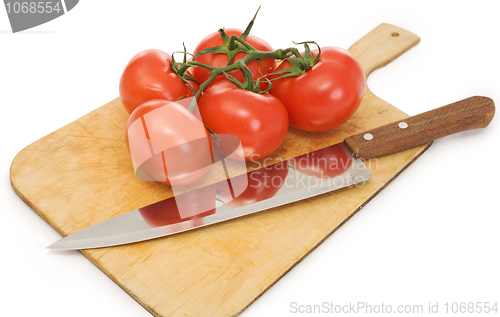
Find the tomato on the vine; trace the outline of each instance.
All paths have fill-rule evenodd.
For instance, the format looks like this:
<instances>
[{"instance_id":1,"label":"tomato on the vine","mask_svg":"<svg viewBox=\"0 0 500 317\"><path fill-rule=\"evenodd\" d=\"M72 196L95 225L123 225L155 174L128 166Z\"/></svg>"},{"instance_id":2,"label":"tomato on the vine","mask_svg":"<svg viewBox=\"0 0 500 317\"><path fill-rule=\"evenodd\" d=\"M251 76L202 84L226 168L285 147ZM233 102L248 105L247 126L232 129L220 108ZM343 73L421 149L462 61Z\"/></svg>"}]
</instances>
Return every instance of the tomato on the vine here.
<instances>
[{"instance_id":1,"label":"tomato on the vine","mask_svg":"<svg viewBox=\"0 0 500 317\"><path fill-rule=\"evenodd\" d=\"M349 51L335 47L323 47L318 62L303 74L296 77L290 77L274 80L270 93L279 98L287 109L289 115L291 127L310 132L319 132L336 128L348 120L356 111L363 97L366 85L363 69L355 57ZM278 66L277 71L292 66L287 60ZM310 51L314 58L318 53L318 49Z\"/></svg>"},{"instance_id":2,"label":"tomato on the vine","mask_svg":"<svg viewBox=\"0 0 500 317\"><path fill-rule=\"evenodd\" d=\"M255 60L246 65L252 73L252 76L254 80L273 71L276 65L276 61L273 59L262 59L261 61L264 65ZM226 54L218 53L209 53L201 55L196 58L196 61L215 67L225 67L228 62L228 58ZM214 32L203 39L195 48L194 55L198 54L202 49L219 46L224 44L221 36L219 32ZM245 41L257 50L273 52L272 47L264 40L249 33ZM192 71L194 77L201 84L207 80L211 75L210 71L202 67L195 67ZM231 28L223 30L229 38L233 35L240 36L243 34L243 30ZM233 76L241 82L243 82L243 76L240 70L234 70L227 73ZM247 54L244 52L238 52L234 58L233 63L242 58ZM215 78L214 82L224 79L226 77L222 75Z\"/></svg>"},{"instance_id":3,"label":"tomato on the vine","mask_svg":"<svg viewBox=\"0 0 500 317\"><path fill-rule=\"evenodd\" d=\"M206 90L198 102L200 113L204 123L216 134L227 134L237 136L240 140L245 156L238 159L257 160L266 157L277 149L282 144L288 129L288 114L282 102L277 98L267 93L261 94L238 88L235 84L228 81L218 81Z\"/></svg>"},{"instance_id":4,"label":"tomato on the vine","mask_svg":"<svg viewBox=\"0 0 500 317\"><path fill-rule=\"evenodd\" d=\"M284 185L286 177L288 173L288 161L284 161L255 170L247 174L236 176L227 181L228 185L218 186L218 192L217 197L227 205L234 207L238 207L248 205L260 201L274 197L281 187ZM247 183L245 190L240 194L235 197L234 188L241 188L240 183L244 184Z\"/></svg>"},{"instance_id":5,"label":"tomato on the vine","mask_svg":"<svg viewBox=\"0 0 500 317\"><path fill-rule=\"evenodd\" d=\"M129 118L127 126L126 141L134 166L144 178L161 182L168 185L185 185L193 183L205 175L212 163L212 155L209 136L202 122L183 106L177 102L155 99L147 102L136 108Z\"/></svg>"},{"instance_id":6,"label":"tomato on the vine","mask_svg":"<svg viewBox=\"0 0 500 317\"><path fill-rule=\"evenodd\" d=\"M136 108L145 102L154 99L176 100L183 96L193 96L193 89L197 90L199 85L194 80L188 80L193 87L181 80L171 68L170 65L172 58L169 54L160 50L152 49L140 52L130 60L122 74L119 86L119 92L122 103L129 114L133 112Z\"/></svg>"}]
</instances>

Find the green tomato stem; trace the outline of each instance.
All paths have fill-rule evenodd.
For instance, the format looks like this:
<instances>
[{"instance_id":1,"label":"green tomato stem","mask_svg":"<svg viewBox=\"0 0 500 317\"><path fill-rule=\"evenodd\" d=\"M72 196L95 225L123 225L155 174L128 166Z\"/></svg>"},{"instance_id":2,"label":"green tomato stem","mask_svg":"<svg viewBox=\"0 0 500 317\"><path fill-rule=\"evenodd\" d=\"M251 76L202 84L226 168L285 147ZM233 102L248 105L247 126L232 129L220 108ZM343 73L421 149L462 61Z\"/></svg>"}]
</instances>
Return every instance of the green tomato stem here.
<instances>
[{"instance_id":1,"label":"green tomato stem","mask_svg":"<svg viewBox=\"0 0 500 317\"><path fill-rule=\"evenodd\" d=\"M263 93L270 90L260 91L259 85L262 78L266 79L271 85L271 80L300 75L312 68L319 61L320 50L316 57L312 58L308 43L313 43L320 47L314 42L309 41L293 44L303 44L305 48L304 56L301 55L297 48L293 47L271 51L259 51L245 41L250 32L260 8L259 8L241 36L234 35L230 37L225 33L224 29L218 29L224 44L216 47L205 48L194 56L186 52L184 47L184 58L182 63L172 60L171 67L184 82L190 83L186 80L194 78L185 72L191 67L201 67L210 71L210 76L205 82L201 83L188 110L191 111L195 108L196 102L200 97L203 92L217 76L224 75L239 87L245 89L256 92ZM255 60L263 64L262 59L288 60L293 66L262 76L255 81L252 80L251 73L246 65ZM196 61L199 56L205 54L226 54L228 57L228 64L224 67L215 67ZM241 70L244 76L244 83L238 83L236 79L227 73L236 70ZM233 63L235 55L240 52L247 54L236 63ZM186 54L193 56L193 60L186 61ZM271 75L281 75L273 79L267 78Z\"/></svg>"}]
</instances>

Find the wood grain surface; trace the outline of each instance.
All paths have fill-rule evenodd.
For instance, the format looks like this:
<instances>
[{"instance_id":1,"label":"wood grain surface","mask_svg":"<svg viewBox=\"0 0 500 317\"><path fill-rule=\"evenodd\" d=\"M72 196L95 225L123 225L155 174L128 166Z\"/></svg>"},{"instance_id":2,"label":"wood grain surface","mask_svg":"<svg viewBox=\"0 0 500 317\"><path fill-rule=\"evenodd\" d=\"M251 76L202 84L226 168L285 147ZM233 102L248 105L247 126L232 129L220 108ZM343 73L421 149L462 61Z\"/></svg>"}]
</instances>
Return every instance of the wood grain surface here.
<instances>
[{"instance_id":1,"label":"wood grain surface","mask_svg":"<svg viewBox=\"0 0 500 317\"><path fill-rule=\"evenodd\" d=\"M479 96L473 96L436 109L373 129L349 137L344 140L346 144L357 157L367 159L374 158L415 147L448 135L473 129L485 128L493 119L495 112L495 106L493 100L487 97ZM364 135L369 135L367 140Z\"/></svg>"},{"instance_id":2,"label":"wood grain surface","mask_svg":"<svg viewBox=\"0 0 500 317\"><path fill-rule=\"evenodd\" d=\"M427 144L417 148L365 162L373 177L361 187L348 188L267 211L197 230L135 244L80 251L94 264L155 316L236 316L277 281L361 208L427 148ZM128 116L118 98L28 146L15 157L11 167L11 183L17 194L58 232L64 236L112 217L171 196L169 187L161 184L143 181L135 177L124 140L125 128ZM266 164L292 157L340 142L348 136L407 117L404 113L380 99L367 89L359 110L346 124L334 130L321 133L308 133L291 129L282 147L273 154ZM359 59L367 76L371 71L386 64L418 43L419 37L393 25L381 24L351 47L350 51Z\"/></svg>"}]
</instances>

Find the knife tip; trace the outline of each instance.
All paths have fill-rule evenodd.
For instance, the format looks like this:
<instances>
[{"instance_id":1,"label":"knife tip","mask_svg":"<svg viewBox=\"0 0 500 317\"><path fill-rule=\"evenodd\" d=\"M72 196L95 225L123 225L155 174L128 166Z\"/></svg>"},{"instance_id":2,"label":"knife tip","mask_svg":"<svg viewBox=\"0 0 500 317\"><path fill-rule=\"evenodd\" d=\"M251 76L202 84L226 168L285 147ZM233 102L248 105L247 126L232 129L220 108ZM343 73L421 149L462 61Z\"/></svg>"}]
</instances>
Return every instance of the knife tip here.
<instances>
[{"instance_id":1,"label":"knife tip","mask_svg":"<svg viewBox=\"0 0 500 317\"><path fill-rule=\"evenodd\" d=\"M64 239L60 239L55 242L47 246L46 245L46 249L55 250L68 250L72 249L70 248L65 247Z\"/></svg>"}]
</instances>

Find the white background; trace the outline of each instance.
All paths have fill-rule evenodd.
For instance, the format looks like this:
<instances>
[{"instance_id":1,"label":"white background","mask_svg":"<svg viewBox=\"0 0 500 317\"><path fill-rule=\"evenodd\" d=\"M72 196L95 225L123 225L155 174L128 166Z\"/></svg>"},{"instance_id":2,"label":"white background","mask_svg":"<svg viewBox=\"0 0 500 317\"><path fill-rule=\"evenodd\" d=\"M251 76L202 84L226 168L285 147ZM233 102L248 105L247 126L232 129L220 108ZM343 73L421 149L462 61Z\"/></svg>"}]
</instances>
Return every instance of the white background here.
<instances>
[{"instance_id":1,"label":"white background","mask_svg":"<svg viewBox=\"0 0 500 317\"><path fill-rule=\"evenodd\" d=\"M145 317L151 315L78 252L50 252L44 247L61 237L15 194L10 185L9 167L16 154L31 143L117 97L119 79L124 66L132 56L143 49L156 48L171 52L182 49L182 42L191 51L203 37L221 27L245 27L257 8L257 4L238 5L236 1L217 2L211 1L97 1L83 0L67 14L53 21L18 34L12 34L5 10L0 7L0 91L2 152L0 158L1 214L0 229L0 316L97 316ZM241 316L315 316L290 312L291 302L303 305L330 302L341 305L365 301L372 305L394 305L440 303L440 313L444 312L444 302L500 302L499 209L498 167L500 119L496 118L487 129L463 133L437 140L429 150L364 208L248 308ZM495 1L307 1L296 2L264 2L252 33L265 39L275 48L292 46L292 41L314 40L321 44L346 48L382 22L394 24L421 36L420 44L384 68L376 71L369 78L368 85L375 94L409 114L414 115L474 95L485 95L500 103L500 56L498 6Z\"/></svg>"}]
</instances>

